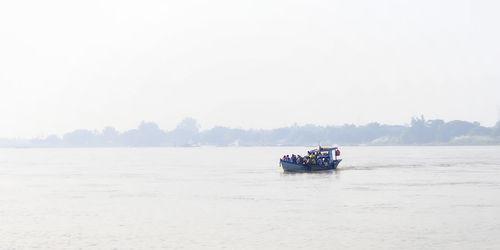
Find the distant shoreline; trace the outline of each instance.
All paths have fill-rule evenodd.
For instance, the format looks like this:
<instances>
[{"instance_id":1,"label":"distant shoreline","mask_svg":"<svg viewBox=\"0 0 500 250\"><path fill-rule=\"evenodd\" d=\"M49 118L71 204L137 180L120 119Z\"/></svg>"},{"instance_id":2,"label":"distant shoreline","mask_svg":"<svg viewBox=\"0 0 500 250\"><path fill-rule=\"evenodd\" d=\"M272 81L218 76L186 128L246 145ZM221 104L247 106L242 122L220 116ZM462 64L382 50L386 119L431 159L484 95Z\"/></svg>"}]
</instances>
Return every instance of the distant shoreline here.
<instances>
[{"instance_id":1,"label":"distant shoreline","mask_svg":"<svg viewBox=\"0 0 500 250\"><path fill-rule=\"evenodd\" d=\"M340 126L320 126L312 125L294 126L271 129L245 129L230 128L218 126L208 130L200 131L196 120L187 117L174 130L168 131L161 130L155 122L142 122L136 129L120 132L112 127L106 127L101 131L80 129L65 134L61 137L55 135L51 135L44 138L22 139L0 139L0 148L62 148L83 147L87 148L98 147L157 147L240 146L269 146L334 145L387 146L472 146L500 145L500 120L494 127L485 127L476 122L461 121L457 120L446 122L442 120L426 120L423 116L419 118L412 118L410 125L383 125L375 122L359 126L348 124Z\"/></svg>"}]
</instances>

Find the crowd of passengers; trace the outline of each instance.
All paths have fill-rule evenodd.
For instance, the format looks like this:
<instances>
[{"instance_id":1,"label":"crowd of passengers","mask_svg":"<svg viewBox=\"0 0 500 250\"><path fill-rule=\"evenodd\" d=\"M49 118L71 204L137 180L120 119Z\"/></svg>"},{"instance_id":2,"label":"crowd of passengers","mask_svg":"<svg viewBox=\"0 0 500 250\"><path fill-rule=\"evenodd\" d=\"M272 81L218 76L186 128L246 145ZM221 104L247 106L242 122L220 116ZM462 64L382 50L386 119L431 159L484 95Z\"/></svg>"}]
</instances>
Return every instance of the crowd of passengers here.
<instances>
[{"instance_id":1,"label":"crowd of passengers","mask_svg":"<svg viewBox=\"0 0 500 250\"><path fill-rule=\"evenodd\" d=\"M329 157L319 157L319 153L318 152L314 152L308 151L308 155L303 157L299 155L294 155L293 153L291 157L288 155L284 155L282 159L281 160L298 164L309 165L328 166L329 162Z\"/></svg>"}]
</instances>

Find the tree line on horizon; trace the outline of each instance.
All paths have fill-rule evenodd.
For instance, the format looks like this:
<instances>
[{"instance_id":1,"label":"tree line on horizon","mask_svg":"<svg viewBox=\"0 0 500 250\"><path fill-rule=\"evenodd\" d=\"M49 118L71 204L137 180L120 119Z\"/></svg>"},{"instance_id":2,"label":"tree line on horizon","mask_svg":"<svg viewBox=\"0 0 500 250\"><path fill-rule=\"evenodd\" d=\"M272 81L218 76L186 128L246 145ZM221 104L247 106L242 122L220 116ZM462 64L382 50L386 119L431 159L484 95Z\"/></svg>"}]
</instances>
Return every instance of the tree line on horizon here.
<instances>
[{"instance_id":1,"label":"tree line on horizon","mask_svg":"<svg viewBox=\"0 0 500 250\"><path fill-rule=\"evenodd\" d=\"M248 130L218 126L208 130L200 131L196 121L191 118L185 118L173 131L163 131L154 122L142 122L137 128L120 133L112 127L106 127L101 131L95 131L80 129L65 134L61 137L53 135L47 137L26 140L16 139L0 139L0 147L135 147L198 146L208 145L217 146L307 146L328 145L500 145L500 120L494 127L485 127L476 122L470 122L457 120L446 122L442 120L426 120L422 115L421 117L412 118L410 125L383 125L376 122L358 126L351 124L347 124L340 126L319 126L313 125L293 126L274 129L252 129Z\"/></svg>"}]
</instances>

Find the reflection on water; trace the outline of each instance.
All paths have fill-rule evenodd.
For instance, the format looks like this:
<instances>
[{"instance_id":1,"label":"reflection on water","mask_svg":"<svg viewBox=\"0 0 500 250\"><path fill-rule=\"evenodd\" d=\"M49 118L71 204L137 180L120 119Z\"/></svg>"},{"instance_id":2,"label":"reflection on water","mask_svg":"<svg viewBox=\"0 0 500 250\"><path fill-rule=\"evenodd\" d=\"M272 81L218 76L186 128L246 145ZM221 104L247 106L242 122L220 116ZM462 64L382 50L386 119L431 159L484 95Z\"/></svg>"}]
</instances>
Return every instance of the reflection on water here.
<instances>
[{"instance_id":1,"label":"reflection on water","mask_svg":"<svg viewBox=\"0 0 500 250\"><path fill-rule=\"evenodd\" d=\"M500 147L342 147L343 160L338 169L321 172L291 173L281 171L278 158L284 154L304 152L308 148L257 148L200 148L49 149L0 149L0 248L5 249L73 249L77 248L122 249L168 249L173 248L202 249L257 249L488 249L500 249L500 177Z\"/></svg>"}]
</instances>

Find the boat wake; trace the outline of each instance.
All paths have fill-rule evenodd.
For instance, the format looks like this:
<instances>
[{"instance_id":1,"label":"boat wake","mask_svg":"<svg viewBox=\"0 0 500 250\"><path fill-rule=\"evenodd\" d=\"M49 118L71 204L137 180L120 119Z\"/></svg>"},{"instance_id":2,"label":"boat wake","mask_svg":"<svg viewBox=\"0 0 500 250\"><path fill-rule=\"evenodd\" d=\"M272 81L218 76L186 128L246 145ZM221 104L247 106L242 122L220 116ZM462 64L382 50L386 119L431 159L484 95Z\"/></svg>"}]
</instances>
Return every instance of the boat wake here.
<instances>
[{"instance_id":1,"label":"boat wake","mask_svg":"<svg viewBox=\"0 0 500 250\"><path fill-rule=\"evenodd\" d=\"M351 170L372 170L390 168L407 168L424 167L427 165L423 164L410 164L412 165L406 164L390 164L386 165L365 165L357 166L353 165L349 166L342 166L337 168L338 171Z\"/></svg>"}]
</instances>

